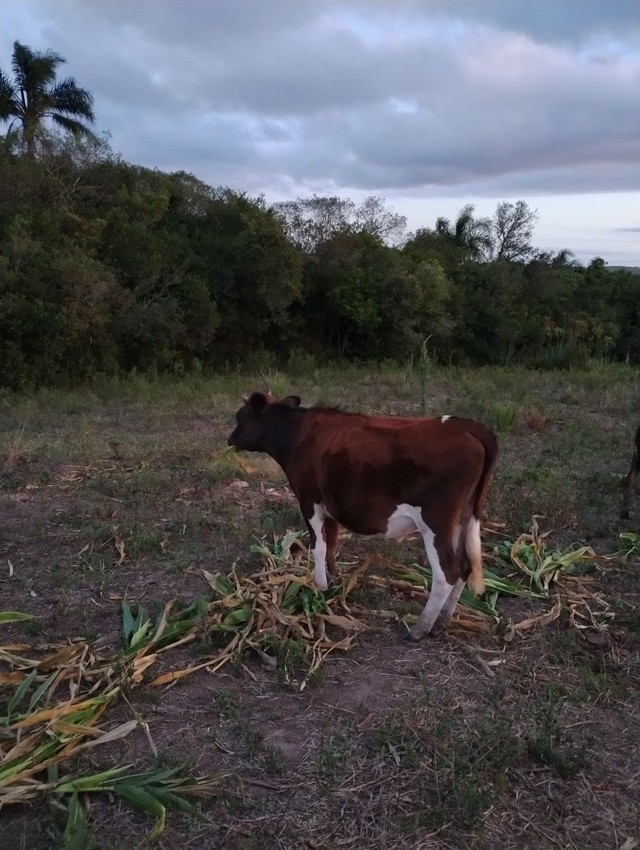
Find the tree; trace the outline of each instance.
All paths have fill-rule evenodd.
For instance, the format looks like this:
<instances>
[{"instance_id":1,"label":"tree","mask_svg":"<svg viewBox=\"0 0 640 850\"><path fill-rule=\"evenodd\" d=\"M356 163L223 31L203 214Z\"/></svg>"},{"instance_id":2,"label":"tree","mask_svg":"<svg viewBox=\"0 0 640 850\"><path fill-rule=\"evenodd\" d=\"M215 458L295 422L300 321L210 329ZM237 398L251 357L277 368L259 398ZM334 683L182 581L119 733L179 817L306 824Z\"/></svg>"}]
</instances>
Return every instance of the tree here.
<instances>
[{"instance_id":1,"label":"tree","mask_svg":"<svg viewBox=\"0 0 640 850\"><path fill-rule=\"evenodd\" d=\"M38 52L15 41L12 60L13 82L0 70L0 121L11 120L8 135L16 122L21 126L23 144L29 157L35 157L37 143L45 135L44 120L49 117L58 126L76 136L92 136L91 130L81 119L93 123L93 95L86 90L78 87L74 78L70 77L56 82L56 69L66 61L54 51Z\"/></svg>"},{"instance_id":2,"label":"tree","mask_svg":"<svg viewBox=\"0 0 640 850\"><path fill-rule=\"evenodd\" d=\"M420 228L405 244L403 251L418 263L426 259L433 259L438 261L447 274L452 274L464 264L468 262L478 262L490 253L491 245L491 221L487 218L474 218L474 205L468 204L461 209L454 223L447 218L439 217L434 228Z\"/></svg>"},{"instance_id":3,"label":"tree","mask_svg":"<svg viewBox=\"0 0 640 850\"><path fill-rule=\"evenodd\" d=\"M273 206L273 210L280 220L288 237L301 252L311 254L318 245L330 239L336 233L348 232L355 205L353 201L335 196L325 197L314 195L310 198L299 198L294 201L279 202Z\"/></svg>"},{"instance_id":4,"label":"tree","mask_svg":"<svg viewBox=\"0 0 640 850\"><path fill-rule=\"evenodd\" d=\"M568 268L580 268L580 264L575 258L573 252L568 249L561 249L555 253L550 251L537 251L531 259L530 263L536 263L546 265L555 269L559 268L563 269Z\"/></svg>"},{"instance_id":5,"label":"tree","mask_svg":"<svg viewBox=\"0 0 640 850\"><path fill-rule=\"evenodd\" d=\"M406 228L407 220L405 216L388 209L384 200L375 196L369 196L355 209L353 226L355 230L368 233L388 243L397 243L403 236Z\"/></svg>"},{"instance_id":6,"label":"tree","mask_svg":"<svg viewBox=\"0 0 640 850\"><path fill-rule=\"evenodd\" d=\"M438 333L438 342L447 335L447 320L445 316L449 295L449 283L437 261L426 260L416 265L413 258L387 245L378 237L364 230L337 233L319 245L314 254L306 258L303 297L297 314L301 319L305 342L328 355L361 359L406 358L416 350L426 335Z\"/></svg>"},{"instance_id":7,"label":"tree","mask_svg":"<svg viewBox=\"0 0 640 850\"><path fill-rule=\"evenodd\" d=\"M242 360L253 350L263 349L278 352L286 335L291 305L300 297L301 289L302 259L286 236L279 218L266 207L262 199L252 199L228 190L220 190L197 227L200 233L199 254L207 270L207 283L211 298L216 304L220 320L216 341L216 355L219 360Z\"/></svg>"},{"instance_id":8,"label":"tree","mask_svg":"<svg viewBox=\"0 0 640 850\"><path fill-rule=\"evenodd\" d=\"M435 231L439 236L452 242L468 258L476 261L482 258L490 245L490 236L491 224L488 218L475 219L473 214L475 207L471 204L467 204L460 211L453 226L447 218L439 217L436 221Z\"/></svg>"},{"instance_id":9,"label":"tree","mask_svg":"<svg viewBox=\"0 0 640 850\"><path fill-rule=\"evenodd\" d=\"M310 198L276 203L272 208L281 221L288 236L300 251L310 255L319 245L341 233L367 233L386 242L398 242L406 229L406 217L396 213L387 208L383 199L370 195L358 206L351 200L335 196L327 197L314 195Z\"/></svg>"},{"instance_id":10,"label":"tree","mask_svg":"<svg viewBox=\"0 0 640 850\"><path fill-rule=\"evenodd\" d=\"M498 204L492 223L492 244L491 255L493 260L515 262L527 259L533 252L531 241L535 224L538 217L537 213L531 210L525 201L519 200L514 204L506 201Z\"/></svg>"}]
</instances>

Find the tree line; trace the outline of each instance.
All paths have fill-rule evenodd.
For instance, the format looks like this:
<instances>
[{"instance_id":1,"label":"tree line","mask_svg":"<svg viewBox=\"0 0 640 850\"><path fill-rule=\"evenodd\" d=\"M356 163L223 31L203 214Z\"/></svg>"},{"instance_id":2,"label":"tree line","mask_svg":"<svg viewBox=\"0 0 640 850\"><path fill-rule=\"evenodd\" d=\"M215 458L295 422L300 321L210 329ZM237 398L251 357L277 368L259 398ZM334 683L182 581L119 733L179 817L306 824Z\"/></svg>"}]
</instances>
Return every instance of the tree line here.
<instances>
[{"instance_id":1,"label":"tree line","mask_svg":"<svg viewBox=\"0 0 640 850\"><path fill-rule=\"evenodd\" d=\"M359 204L347 199L315 196L273 205L228 188L212 188L189 173L165 173L124 162L90 131L92 98L71 79L56 83L57 53L38 54L15 43L12 79L0 72L0 120L10 121L0 148L0 385L16 389L80 381L121 372L298 364L298 369L337 359L406 361L417 354L426 338L432 355L443 363L516 363L544 367L576 366L592 356L640 362L640 278L625 270L610 271L599 257L583 268L567 250L552 255L535 250L532 243L536 215L524 201L499 204L491 217L475 217L473 206L464 206L454 222L444 218L407 236L405 219L374 196ZM44 117L56 119L62 135L45 128Z\"/></svg>"}]
</instances>

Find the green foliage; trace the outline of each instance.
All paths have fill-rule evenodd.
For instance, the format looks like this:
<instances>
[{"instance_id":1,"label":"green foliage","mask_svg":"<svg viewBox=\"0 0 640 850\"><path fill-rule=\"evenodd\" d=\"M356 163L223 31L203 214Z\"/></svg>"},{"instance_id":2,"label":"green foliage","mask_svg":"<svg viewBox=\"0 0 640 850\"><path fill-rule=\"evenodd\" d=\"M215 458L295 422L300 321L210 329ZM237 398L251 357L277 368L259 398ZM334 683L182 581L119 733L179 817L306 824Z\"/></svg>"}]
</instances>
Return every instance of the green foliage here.
<instances>
[{"instance_id":1,"label":"green foliage","mask_svg":"<svg viewBox=\"0 0 640 850\"><path fill-rule=\"evenodd\" d=\"M403 219L386 209L381 199L371 198L359 206L336 198L315 198L269 208L263 202L224 188L213 189L186 172L169 174L122 162L100 139L71 136L65 140L52 136L38 158L13 152L8 142L0 150L0 386L18 390L95 380L100 376L203 372L241 366L245 371L275 373L279 368L298 378L311 377L326 360L408 362L427 338L433 362L511 364L566 369L614 359L640 362L640 277L623 270L611 273L597 257L586 269L571 261L569 252L534 254L530 241L533 216L525 203L500 205L493 219L474 219L472 206L464 207L454 223L439 218L435 228L419 230L402 248L390 245L402 233ZM504 244L509 224L515 225L517 240Z\"/></svg>"},{"instance_id":2,"label":"green foliage","mask_svg":"<svg viewBox=\"0 0 640 850\"><path fill-rule=\"evenodd\" d=\"M495 403L490 412L489 421L494 430L499 432L512 430L517 421L519 413L519 407L515 404L508 402L506 403Z\"/></svg>"}]
</instances>

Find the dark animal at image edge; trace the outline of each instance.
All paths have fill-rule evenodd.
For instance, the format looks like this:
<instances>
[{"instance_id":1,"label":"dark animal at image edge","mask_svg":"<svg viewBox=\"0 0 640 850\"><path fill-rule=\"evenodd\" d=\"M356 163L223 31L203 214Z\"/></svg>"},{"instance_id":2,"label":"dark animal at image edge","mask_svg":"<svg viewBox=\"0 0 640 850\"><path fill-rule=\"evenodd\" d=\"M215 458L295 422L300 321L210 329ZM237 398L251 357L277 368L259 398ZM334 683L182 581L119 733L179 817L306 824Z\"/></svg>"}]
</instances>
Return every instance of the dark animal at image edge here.
<instances>
[{"instance_id":1,"label":"dark animal at image edge","mask_svg":"<svg viewBox=\"0 0 640 850\"><path fill-rule=\"evenodd\" d=\"M622 483L623 495L623 500L621 512L621 519L629 519L629 503L637 477L640 472L640 427L638 427L635 436L634 450L631 462L630 468Z\"/></svg>"},{"instance_id":2,"label":"dark animal at image edge","mask_svg":"<svg viewBox=\"0 0 640 850\"><path fill-rule=\"evenodd\" d=\"M448 626L466 580L477 595L484 592L480 530L482 506L497 459L497 442L493 433L476 421L454 417L428 418L376 417L320 407L303 408L297 395L279 401L255 391L236 414L237 425L227 442L239 450L266 452L282 467L296 496L309 532L314 561L314 582L320 590L328 589L327 570L333 578L336 573L335 557L340 525L355 533L397 539L417 530L422 535L433 578L428 601L409 635L414 639Z\"/></svg>"}]
</instances>

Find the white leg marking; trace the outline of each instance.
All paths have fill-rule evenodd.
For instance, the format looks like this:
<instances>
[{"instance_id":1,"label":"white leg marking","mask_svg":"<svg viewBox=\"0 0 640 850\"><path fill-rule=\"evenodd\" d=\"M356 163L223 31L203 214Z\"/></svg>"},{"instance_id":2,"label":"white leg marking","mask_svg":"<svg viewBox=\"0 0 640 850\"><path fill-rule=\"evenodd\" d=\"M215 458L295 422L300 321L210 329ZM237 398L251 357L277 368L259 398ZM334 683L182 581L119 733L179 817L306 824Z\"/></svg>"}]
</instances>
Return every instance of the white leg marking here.
<instances>
[{"instance_id":1,"label":"white leg marking","mask_svg":"<svg viewBox=\"0 0 640 850\"><path fill-rule=\"evenodd\" d=\"M314 581L318 589L323 591L328 589L328 584L326 566L326 555L327 549L325 540L323 534L323 529L325 514L324 507L320 504L314 504L314 513L309 522L316 536L316 543L313 550L314 566Z\"/></svg>"},{"instance_id":2,"label":"white leg marking","mask_svg":"<svg viewBox=\"0 0 640 850\"><path fill-rule=\"evenodd\" d=\"M454 585L445 604L440 613L440 620L438 624L439 628L446 629L450 622L465 584L464 579L458 579Z\"/></svg>"},{"instance_id":3,"label":"white leg marking","mask_svg":"<svg viewBox=\"0 0 640 850\"><path fill-rule=\"evenodd\" d=\"M451 594L452 587L447 581L441 566L438 554L434 544L435 535L426 525L423 537L428 560L432 570L432 584L427 602L416 623L411 630L412 637L416 639L430 632L437 619L440 612Z\"/></svg>"}]
</instances>

